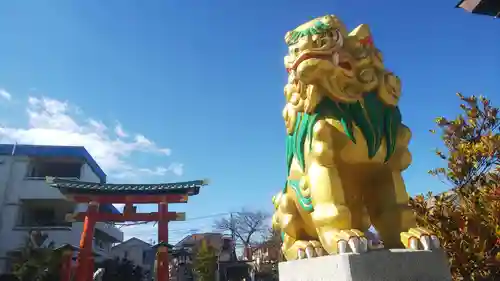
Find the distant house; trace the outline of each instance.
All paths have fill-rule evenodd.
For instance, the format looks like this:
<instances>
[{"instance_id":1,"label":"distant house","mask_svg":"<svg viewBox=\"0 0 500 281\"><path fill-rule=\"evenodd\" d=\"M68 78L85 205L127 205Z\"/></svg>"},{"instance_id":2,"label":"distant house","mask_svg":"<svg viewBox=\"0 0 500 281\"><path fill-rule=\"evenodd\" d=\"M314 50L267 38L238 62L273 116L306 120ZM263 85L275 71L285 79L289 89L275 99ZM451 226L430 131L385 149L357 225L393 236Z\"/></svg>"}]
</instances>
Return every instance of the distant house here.
<instances>
[{"instance_id":1,"label":"distant house","mask_svg":"<svg viewBox=\"0 0 500 281\"><path fill-rule=\"evenodd\" d=\"M234 243L231 238L219 233L195 233L187 236L174 245L174 255L183 252L188 254L187 262L182 264L175 260L175 269L172 275L176 275L177 279L182 281L187 280L192 280L191 263L195 258L194 254L203 241L205 241L207 245L214 248L216 252L219 265L218 271L219 281L220 279L221 270L225 273L226 263L230 263L237 260L234 245Z\"/></svg>"},{"instance_id":2,"label":"distant house","mask_svg":"<svg viewBox=\"0 0 500 281\"><path fill-rule=\"evenodd\" d=\"M259 245L251 248L251 251L249 248L249 253L246 253L247 258L247 260L249 255L252 258L248 260L254 260L257 264L264 263L273 263L281 260L281 248L280 246L276 246L272 244L264 244L266 243Z\"/></svg>"},{"instance_id":3,"label":"distant house","mask_svg":"<svg viewBox=\"0 0 500 281\"><path fill-rule=\"evenodd\" d=\"M220 250L222 246L223 242L223 235L219 233L212 233L198 233L189 235L184 238L174 245L174 248L182 248L193 249L201 244L201 240L205 240L208 245L216 249L216 250Z\"/></svg>"},{"instance_id":4,"label":"distant house","mask_svg":"<svg viewBox=\"0 0 500 281\"><path fill-rule=\"evenodd\" d=\"M111 250L111 256L115 258L123 259L127 259L131 261L134 265L140 266L144 271L148 271L150 274L153 272L153 268L155 256L155 250L150 243L148 243L140 239L133 237L119 244L114 246Z\"/></svg>"},{"instance_id":5,"label":"distant house","mask_svg":"<svg viewBox=\"0 0 500 281\"><path fill-rule=\"evenodd\" d=\"M208 246L214 247L220 261L228 261L236 258L234 251L234 243L231 238L224 235L220 233L195 233L187 236L174 245L174 249L184 249L190 252L194 252L197 247L201 245L201 241L205 240Z\"/></svg>"},{"instance_id":6,"label":"distant house","mask_svg":"<svg viewBox=\"0 0 500 281\"><path fill-rule=\"evenodd\" d=\"M471 13L485 15L493 17L500 17L500 0L461 0L456 6L456 8L461 8Z\"/></svg>"}]
</instances>

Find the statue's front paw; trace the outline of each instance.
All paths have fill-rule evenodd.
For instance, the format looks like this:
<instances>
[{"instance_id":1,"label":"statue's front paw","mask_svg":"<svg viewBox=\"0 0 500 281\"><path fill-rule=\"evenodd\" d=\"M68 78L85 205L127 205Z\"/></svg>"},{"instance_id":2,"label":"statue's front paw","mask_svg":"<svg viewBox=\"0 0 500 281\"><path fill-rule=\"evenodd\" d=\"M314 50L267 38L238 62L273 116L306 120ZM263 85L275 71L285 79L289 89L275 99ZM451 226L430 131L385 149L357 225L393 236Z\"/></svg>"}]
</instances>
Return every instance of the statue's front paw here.
<instances>
[{"instance_id":1,"label":"statue's front paw","mask_svg":"<svg viewBox=\"0 0 500 281\"><path fill-rule=\"evenodd\" d=\"M416 250L422 249L427 250L440 249L440 243L438 237L434 233L427 229L418 227L420 228L412 228L407 231L409 232L401 232L401 241L406 248Z\"/></svg>"},{"instance_id":2,"label":"statue's front paw","mask_svg":"<svg viewBox=\"0 0 500 281\"><path fill-rule=\"evenodd\" d=\"M342 230L334 231L333 235L333 239L335 240L337 247L336 253L340 254L349 252L356 253L364 253L368 251L368 240L362 231L355 229L348 230Z\"/></svg>"}]
</instances>

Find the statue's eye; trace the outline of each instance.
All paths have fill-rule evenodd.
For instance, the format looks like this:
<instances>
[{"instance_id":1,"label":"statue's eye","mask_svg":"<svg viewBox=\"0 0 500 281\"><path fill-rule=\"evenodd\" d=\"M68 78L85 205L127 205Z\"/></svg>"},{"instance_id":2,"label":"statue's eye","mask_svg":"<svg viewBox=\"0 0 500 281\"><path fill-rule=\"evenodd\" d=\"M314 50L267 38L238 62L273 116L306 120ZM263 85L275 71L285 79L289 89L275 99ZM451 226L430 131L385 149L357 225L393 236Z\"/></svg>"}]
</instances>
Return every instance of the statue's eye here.
<instances>
[{"instance_id":1,"label":"statue's eye","mask_svg":"<svg viewBox=\"0 0 500 281\"><path fill-rule=\"evenodd\" d=\"M317 38L313 40L312 44L313 48L318 48L322 46L322 40L324 39L318 38Z\"/></svg>"},{"instance_id":2,"label":"statue's eye","mask_svg":"<svg viewBox=\"0 0 500 281\"><path fill-rule=\"evenodd\" d=\"M291 48L289 52L290 52L291 55L296 55L294 56L298 55L299 51L299 48L293 47L295 48Z\"/></svg>"},{"instance_id":3,"label":"statue's eye","mask_svg":"<svg viewBox=\"0 0 500 281\"><path fill-rule=\"evenodd\" d=\"M340 33L340 31L336 30L328 30L328 31L324 33L323 38L326 40L321 44L325 45L326 43L338 45L342 46L343 44L342 39Z\"/></svg>"}]
</instances>

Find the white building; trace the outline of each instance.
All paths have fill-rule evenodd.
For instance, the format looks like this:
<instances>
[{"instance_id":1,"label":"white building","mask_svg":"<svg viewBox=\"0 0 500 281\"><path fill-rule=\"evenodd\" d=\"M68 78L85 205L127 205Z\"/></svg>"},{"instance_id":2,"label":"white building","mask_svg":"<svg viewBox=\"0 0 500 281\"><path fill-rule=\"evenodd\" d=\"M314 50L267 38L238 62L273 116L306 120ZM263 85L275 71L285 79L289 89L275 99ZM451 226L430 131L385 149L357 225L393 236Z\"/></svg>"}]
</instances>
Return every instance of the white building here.
<instances>
[{"instance_id":1,"label":"white building","mask_svg":"<svg viewBox=\"0 0 500 281\"><path fill-rule=\"evenodd\" d=\"M50 187L45 181L45 176L76 179L91 182L106 182L106 175L84 147L19 145L0 144L0 273L8 269L8 254L23 246L30 230L40 231L47 236L46 242L54 242L56 247L65 244L70 244L78 247L83 227L83 222L65 222L66 214L86 210L86 204L77 204L68 200L55 188ZM111 257L110 253L112 244L123 241L123 232L110 223L99 222L96 226L94 237L94 251L96 255L96 261ZM101 206L101 211L118 212L112 205Z\"/></svg>"},{"instance_id":2,"label":"white building","mask_svg":"<svg viewBox=\"0 0 500 281\"><path fill-rule=\"evenodd\" d=\"M135 265L139 266L145 270L152 271L153 264L155 251L152 247L152 245L140 239L133 237L119 244L114 246L111 250L111 255L115 258L123 259L127 259Z\"/></svg>"}]
</instances>

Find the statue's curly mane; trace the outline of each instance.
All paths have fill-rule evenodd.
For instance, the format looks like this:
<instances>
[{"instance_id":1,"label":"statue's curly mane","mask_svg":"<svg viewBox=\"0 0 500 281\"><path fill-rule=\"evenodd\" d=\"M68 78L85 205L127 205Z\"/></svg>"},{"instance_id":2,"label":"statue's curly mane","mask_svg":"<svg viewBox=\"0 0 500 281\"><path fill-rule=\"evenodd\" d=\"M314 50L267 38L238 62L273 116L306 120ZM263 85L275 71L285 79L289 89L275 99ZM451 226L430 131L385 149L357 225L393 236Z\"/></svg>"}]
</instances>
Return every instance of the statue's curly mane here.
<instances>
[{"instance_id":1,"label":"statue's curly mane","mask_svg":"<svg viewBox=\"0 0 500 281\"><path fill-rule=\"evenodd\" d=\"M355 103L340 103L326 97L318 104L313 114L299 112L293 133L287 136L287 165L289 174L293 157L296 157L302 170L305 169L304 147L306 143L306 140L309 136L309 146L312 138L312 132L314 124L319 120L325 118L333 118L341 122L347 135L352 142L357 143L353 133L353 126L357 126L361 131L365 139L368 150L368 157L373 158L378 151L385 137L387 153L385 159L387 162L391 157L395 150L398 130L402 122L402 117L398 107L389 106L383 103L377 96L376 92L365 93L363 100Z\"/></svg>"}]
</instances>

